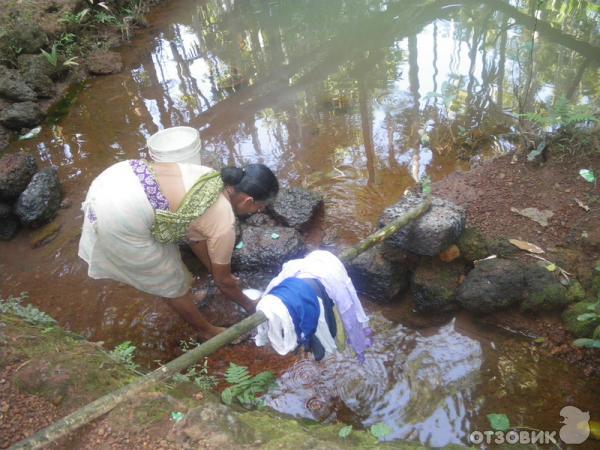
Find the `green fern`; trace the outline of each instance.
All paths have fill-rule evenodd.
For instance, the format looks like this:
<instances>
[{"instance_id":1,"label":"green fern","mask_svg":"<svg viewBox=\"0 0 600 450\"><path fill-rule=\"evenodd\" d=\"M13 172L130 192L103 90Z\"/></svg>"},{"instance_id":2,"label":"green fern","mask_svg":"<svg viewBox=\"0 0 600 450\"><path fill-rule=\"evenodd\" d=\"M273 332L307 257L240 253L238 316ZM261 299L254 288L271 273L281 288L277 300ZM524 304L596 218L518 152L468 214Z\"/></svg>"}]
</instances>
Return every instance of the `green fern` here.
<instances>
[{"instance_id":1,"label":"green fern","mask_svg":"<svg viewBox=\"0 0 600 450\"><path fill-rule=\"evenodd\" d=\"M225 374L225 379L231 386L226 388L221 394L222 402L228 405L232 404L233 400L237 400L241 405L248 408L255 407L259 407L263 405L262 400L258 399L257 395L267 391L270 386L275 382L275 376L270 372L266 371L260 373L253 377L251 375L246 367L238 365L234 363L231 363Z\"/></svg>"},{"instance_id":2,"label":"green fern","mask_svg":"<svg viewBox=\"0 0 600 450\"><path fill-rule=\"evenodd\" d=\"M5 314L11 314L21 318L32 325L53 326L56 324L56 320L49 315L30 304L25 306L21 303L28 297L27 293L23 292L17 297L10 296L6 299L0 298L0 313Z\"/></svg>"},{"instance_id":3,"label":"green fern","mask_svg":"<svg viewBox=\"0 0 600 450\"><path fill-rule=\"evenodd\" d=\"M542 127L550 127L554 129L567 128L577 124L589 122L597 122L598 118L595 114L592 108L588 105L573 105L566 97L562 96L556 99L554 105L544 105L544 111L521 114L522 117Z\"/></svg>"}]
</instances>

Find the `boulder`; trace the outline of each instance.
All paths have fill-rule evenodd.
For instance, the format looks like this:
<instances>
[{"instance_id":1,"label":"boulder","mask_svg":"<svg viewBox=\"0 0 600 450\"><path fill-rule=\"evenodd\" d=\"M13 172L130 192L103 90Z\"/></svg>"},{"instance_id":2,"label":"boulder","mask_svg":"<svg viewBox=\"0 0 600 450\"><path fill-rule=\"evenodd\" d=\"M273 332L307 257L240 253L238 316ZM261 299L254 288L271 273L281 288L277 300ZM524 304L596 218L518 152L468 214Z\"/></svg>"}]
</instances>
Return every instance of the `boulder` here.
<instances>
[{"instance_id":1,"label":"boulder","mask_svg":"<svg viewBox=\"0 0 600 450\"><path fill-rule=\"evenodd\" d=\"M399 294L407 289L409 279L407 266L399 262L393 262L385 258L382 246L378 245L371 248L358 256L346 265L348 273L358 293L359 293L378 303L388 303Z\"/></svg>"},{"instance_id":2,"label":"boulder","mask_svg":"<svg viewBox=\"0 0 600 450\"><path fill-rule=\"evenodd\" d=\"M19 218L22 224L36 226L40 225L48 221L54 217L60 207L61 199L61 193L59 179L55 168L49 168L35 174L26 189L19 197L15 206L15 212Z\"/></svg>"},{"instance_id":3,"label":"boulder","mask_svg":"<svg viewBox=\"0 0 600 450\"><path fill-rule=\"evenodd\" d=\"M0 158L0 199L11 200L16 199L25 189L31 180L33 176L37 171L37 165L33 156L29 155L24 152L6 155Z\"/></svg>"},{"instance_id":4,"label":"boulder","mask_svg":"<svg viewBox=\"0 0 600 450\"><path fill-rule=\"evenodd\" d=\"M466 218L465 210L450 202L445 200L434 198L430 209L420 217L403 228L387 240L389 245L421 255L433 256L438 254L453 244L457 242L464 229ZM423 201L423 196L409 194L397 203L385 210L380 222L382 227L387 225Z\"/></svg>"},{"instance_id":5,"label":"boulder","mask_svg":"<svg viewBox=\"0 0 600 450\"><path fill-rule=\"evenodd\" d=\"M95 75L107 75L121 72L123 68L123 64L119 53L105 50L96 50L89 55L86 59L87 68L89 73Z\"/></svg>"},{"instance_id":6,"label":"boulder","mask_svg":"<svg viewBox=\"0 0 600 450\"><path fill-rule=\"evenodd\" d=\"M306 247L299 233L295 230L291 228L281 227L256 227L243 225L242 230L241 241L237 244L232 256L232 265L236 270L253 271L271 271L275 272L280 270L281 266L285 261L301 256Z\"/></svg>"},{"instance_id":7,"label":"boulder","mask_svg":"<svg viewBox=\"0 0 600 450\"><path fill-rule=\"evenodd\" d=\"M0 66L0 96L13 101L20 102L32 101L36 100L37 96L33 89L28 86L20 73L16 70L7 68L3 66Z\"/></svg>"},{"instance_id":8,"label":"boulder","mask_svg":"<svg viewBox=\"0 0 600 450\"><path fill-rule=\"evenodd\" d=\"M567 307L562 314L561 318L567 329L575 336L581 338L585 337L588 338L593 336L596 328L600 326L600 308L592 301L584 301L572 304ZM580 315L596 312L596 316L587 320L577 320Z\"/></svg>"},{"instance_id":9,"label":"boulder","mask_svg":"<svg viewBox=\"0 0 600 450\"><path fill-rule=\"evenodd\" d=\"M12 211L11 205L3 203L0 203L0 240L9 240L13 238L18 231L20 224L18 218Z\"/></svg>"},{"instance_id":10,"label":"boulder","mask_svg":"<svg viewBox=\"0 0 600 450\"><path fill-rule=\"evenodd\" d=\"M273 203L269 208L271 215L282 224L300 230L306 226L316 215L320 206L322 205L323 201L322 197L315 193L299 188L292 188L290 189L282 189Z\"/></svg>"},{"instance_id":11,"label":"boulder","mask_svg":"<svg viewBox=\"0 0 600 450\"><path fill-rule=\"evenodd\" d=\"M11 138L11 131L10 131L6 128L4 126L0 125L0 152L1 152L7 148L8 148ZM0 109L1 111L2 107L0 104Z\"/></svg>"},{"instance_id":12,"label":"boulder","mask_svg":"<svg viewBox=\"0 0 600 450\"><path fill-rule=\"evenodd\" d=\"M450 263L446 263L435 260L423 260L414 272L411 278L411 289L414 299L417 312L426 312L441 313L455 310L459 306L456 302L456 296L461 278L466 271L466 267L462 264L455 261Z\"/></svg>"},{"instance_id":13,"label":"boulder","mask_svg":"<svg viewBox=\"0 0 600 450\"><path fill-rule=\"evenodd\" d=\"M0 123L9 129L18 130L22 128L32 128L40 124L44 117L44 115L39 105L34 102L29 101L25 102L14 103L3 110L0 114Z\"/></svg>"},{"instance_id":14,"label":"boulder","mask_svg":"<svg viewBox=\"0 0 600 450\"><path fill-rule=\"evenodd\" d=\"M555 275L542 266L533 263L524 265L525 282L526 282L525 298L520 308L526 311L547 311L561 309L568 305L571 301L568 289L563 286Z\"/></svg>"},{"instance_id":15,"label":"boulder","mask_svg":"<svg viewBox=\"0 0 600 450\"><path fill-rule=\"evenodd\" d=\"M18 57L18 66L19 70L25 79L32 74L36 76L43 76L49 78L54 81L57 81L64 77L68 71L68 68L61 64L54 66L48 62L48 60L43 55L39 54L34 55L30 54L23 54Z\"/></svg>"},{"instance_id":16,"label":"boulder","mask_svg":"<svg viewBox=\"0 0 600 450\"><path fill-rule=\"evenodd\" d=\"M458 241L457 244L460 250L462 256L467 262L472 263L477 260L483 259L491 254L488 248L488 244L482 233L473 228L466 228L463 232Z\"/></svg>"},{"instance_id":17,"label":"boulder","mask_svg":"<svg viewBox=\"0 0 600 450\"><path fill-rule=\"evenodd\" d=\"M6 35L9 40L10 38L10 45L14 48L20 49L20 53L33 54L39 53L41 49L48 44L48 37L39 24L31 20L21 19L14 24L10 33Z\"/></svg>"},{"instance_id":18,"label":"boulder","mask_svg":"<svg viewBox=\"0 0 600 450\"><path fill-rule=\"evenodd\" d=\"M526 286L526 280L522 264L517 261L495 258L490 260L483 261L477 264L474 269L470 271L466 278L459 288L456 297L458 303L467 310L479 313L490 313L507 307L519 302L523 297Z\"/></svg>"}]
</instances>

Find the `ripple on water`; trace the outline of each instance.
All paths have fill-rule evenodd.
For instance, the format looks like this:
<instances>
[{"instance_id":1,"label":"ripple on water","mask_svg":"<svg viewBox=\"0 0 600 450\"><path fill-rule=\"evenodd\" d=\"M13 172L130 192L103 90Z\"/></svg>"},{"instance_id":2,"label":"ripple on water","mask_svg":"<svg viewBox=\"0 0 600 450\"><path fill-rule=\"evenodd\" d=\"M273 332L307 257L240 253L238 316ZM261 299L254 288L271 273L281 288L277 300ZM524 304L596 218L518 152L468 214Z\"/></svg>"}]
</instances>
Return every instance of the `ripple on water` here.
<instances>
[{"instance_id":1,"label":"ripple on water","mask_svg":"<svg viewBox=\"0 0 600 450\"><path fill-rule=\"evenodd\" d=\"M309 360L301 361L280 377L277 388L272 390L265 398L268 405L279 411L299 417L320 420L336 420L343 409L345 415L349 409L365 427L378 423L386 423L393 431L386 439L416 439L427 445L441 446L453 443L464 443L474 406L472 389L476 385L473 381L480 369L482 353L478 342L456 332L453 322L428 338L400 326L382 331L375 335L374 345L365 355L365 362L361 365L349 351L332 355L320 362Z\"/></svg>"}]
</instances>

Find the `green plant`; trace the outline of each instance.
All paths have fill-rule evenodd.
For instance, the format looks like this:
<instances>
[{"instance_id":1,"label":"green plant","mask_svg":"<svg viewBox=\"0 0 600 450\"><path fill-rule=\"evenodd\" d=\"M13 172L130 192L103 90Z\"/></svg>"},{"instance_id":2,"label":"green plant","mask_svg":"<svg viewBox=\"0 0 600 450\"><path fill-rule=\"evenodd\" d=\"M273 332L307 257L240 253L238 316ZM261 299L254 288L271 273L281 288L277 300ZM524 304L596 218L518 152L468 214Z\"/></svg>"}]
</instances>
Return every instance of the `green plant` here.
<instances>
[{"instance_id":1,"label":"green plant","mask_svg":"<svg viewBox=\"0 0 600 450\"><path fill-rule=\"evenodd\" d=\"M203 391L208 391L214 388L218 383L216 377L209 375L208 368L208 359L204 357L204 361L202 365L197 364L187 369L187 371L183 373L178 373L173 376L173 381L177 383L188 382L194 383L197 386ZM190 339L189 341L181 341L180 346L183 351L186 352L193 348L197 347L199 344Z\"/></svg>"},{"instance_id":2,"label":"green plant","mask_svg":"<svg viewBox=\"0 0 600 450\"><path fill-rule=\"evenodd\" d=\"M556 99L554 105L545 105L542 111L522 114L520 116L545 128L549 127L555 130L568 128L580 123L593 122L599 121L592 109L589 105L578 105L572 104L566 97L562 96Z\"/></svg>"},{"instance_id":3,"label":"green plant","mask_svg":"<svg viewBox=\"0 0 600 450\"><path fill-rule=\"evenodd\" d=\"M353 430L353 426L352 425L348 425L343 427L339 430L338 435L341 438L346 438L351 434Z\"/></svg>"},{"instance_id":4,"label":"green plant","mask_svg":"<svg viewBox=\"0 0 600 450\"><path fill-rule=\"evenodd\" d=\"M262 372L252 377L247 368L247 367L236 365L235 363L231 363L225 374L225 379L231 386L226 388L221 394L222 402L228 405L232 404L234 398L243 406L249 408L263 406L263 401L257 398L256 395L266 391L275 381L274 375L269 371Z\"/></svg>"},{"instance_id":5,"label":"green plant","mask_svg":"<svg viewBox=\"0 0 600 450\"><path fill-rule=\"evenodd\" d=\"M56 324L56 320L44 312L29 304L24 307L21 303L28 298L27 293L23 292L17 297L10 296L6 299L0 298L0 313L5 314L11 314L24 319L27 322L34 325L42 325L48 327L52 327Z\"/></svg>"},{"instance_id":6,"label":"green plant","mask_svg":"<svg viewBox=\"0 0 600 450\"><path fill-rule=\"evenodd\" d=\"M372 436L373 435L376 439L381 439L389 435L392 431L392 430L389 426L384 423L379 423L372 425L369 430Z\"/></svg>"},{"instance_id":7,"label":"green plant","mask_svg":"<svg viewBox=\"0 0 600 450\"><path fill-rule=\"evenodd\" d=\"M595 303L587 306L588 312L581 314L577 316L577 320L582 322L595 321L600 321L600 299ZM596 334L593 338L584 338L576 339L573 343L576 347L585 348L596 349L600 349L600 339L596 338Z\"/></svg>"},{"instance_id":8,"label":"green plant","mask_svg":"<svg viewBox=\"0 0 600 450\"><path fill-rule=\"evenodd\" d=\"M53 67L57 67L59 58L58 50L58 46L56 42L52 45L51 51L49 52L46 51L42 49L41 50L42 53L46 59Z\"/></svg>"},{"instance_id":9,"label":"green plant","mask_svg":"<svg viewBox=\"0 0 600 450\"><path fill-rule=\"evenodd\" d=\"M126 341L116 346L113 350L109 352L109 356L118 362L124 365L130 369L136 371L138 367L134 360L134 355L136 348L130 341Z\"/></svg>"}]
</instances>

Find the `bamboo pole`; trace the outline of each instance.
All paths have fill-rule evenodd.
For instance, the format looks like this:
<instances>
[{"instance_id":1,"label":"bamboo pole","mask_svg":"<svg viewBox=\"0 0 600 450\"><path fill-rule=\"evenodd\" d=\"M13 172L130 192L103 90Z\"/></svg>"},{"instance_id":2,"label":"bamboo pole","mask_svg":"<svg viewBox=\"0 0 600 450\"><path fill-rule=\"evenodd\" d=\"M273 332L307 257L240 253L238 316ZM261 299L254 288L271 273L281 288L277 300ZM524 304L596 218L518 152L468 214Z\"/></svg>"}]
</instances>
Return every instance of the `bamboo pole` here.
<instances>
[{"instance_id":1,"label":"bamboo pole","mask_svg":"<svg viewBox=\"0 0 600 450\"><path fill-rule=\"evenodd\" d=\"M11 446L8 450L38 449L55 441L67 434L107 413L122 402L131 398L137 393L149 388L170 377L216 351L220 348L253 329L267 319L262 312L258 311L195 348L185 353L163 366L144 376L139 380L110 393L86 405L31 436L20 441ZM431 197L426 197L423 202L389 224L385 227L372 234L355 246L343 251L339 258L343 263L347 263L363 252L395 233L401 228L427 211L431 204Z\"/></svg>"}]
</instances>

